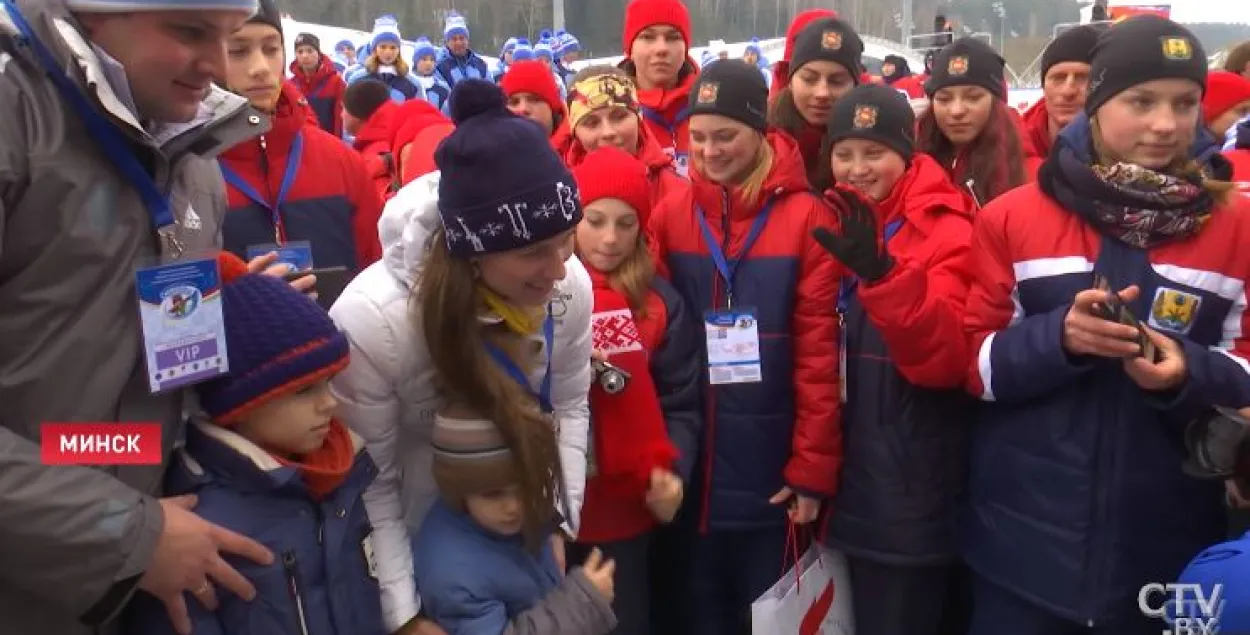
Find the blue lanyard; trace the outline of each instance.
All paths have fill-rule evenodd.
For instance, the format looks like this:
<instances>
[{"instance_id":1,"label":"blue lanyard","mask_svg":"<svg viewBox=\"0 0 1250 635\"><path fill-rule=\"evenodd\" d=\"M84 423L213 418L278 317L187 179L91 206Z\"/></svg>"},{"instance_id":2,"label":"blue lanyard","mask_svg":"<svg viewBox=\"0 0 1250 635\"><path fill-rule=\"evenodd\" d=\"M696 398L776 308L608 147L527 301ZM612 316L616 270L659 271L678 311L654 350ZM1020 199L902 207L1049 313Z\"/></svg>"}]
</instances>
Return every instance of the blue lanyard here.
<instances>
[{"instance_id":1,"label":"blue lanyard","mask_svg":"<svg viewBox=\"0 0 1250 635\"><path fill-rule=\"evenodd\" d=\"M691 109L686 107L679 111L675 119L671 122L666 119L656 110L642 105L641 110L644 117L668 130L673 139L675 145L677 140L677 127L691 117Z\"/></svg>"},{"instance_id":2,"label":"blue lanyard","mask_svg":"<svg viewBox=\"0 0 1250 635\"><path fill-rule=\"evenodd\" d=\"M245 196L270 212L277 243L282 244L285 238L285 233L282 222L281 209L297 176L302 158L303 146L303 136L301 132L296 134L291 146L284 173L276 199L272 205L236 173L225 164L224 160L219 160L220 169L226 182L236 188ZM266 180L268 175L262 175Z\"/></svg>"},{"instance_id":3,"label":"blue lanyard","mask_svg":"<svg viewBox=\"0 0 1250 635\"><path fill-rule=\"evenodd\" d=\"M543 413L550 414L554 411L551 399L551 372L553 349L554 321L551 315L549 306L547 315L543 324L543 334L545 343L546 367L538 392L534 391L526 374L509 356L497 347L490 343L486 344L489 353L496 363L523 388L532 394L538 401Z\"/></svg>"},{"instance_id":4,"label":"blue lanyard","mask_svg":"<svg viewBox=\"0 0 1250 635\"><path fill-rule=\"evenodd\" d=\"M841 282L838 296L837 307L838 314L844 314L847 309L850 297L855 292L858 282L858 278L854 276L849 276L844 278ZM887 224L884 229L884 236L883 243L888 244L891 239L896 235L903 225L903 219L899 218Z\"/></svg>"},{"instance_id":5,"label":"blue lanyard","mask_svg":"<svg viewBox=\"0 0 1250 635\"><path fill-rule=\"evenodd\" d=\"M720 243L715 239L702 208L696 205L695 209L704 241L708 247L709 253L717 270L725 282L726 288L727 308L732 308L733 283L738 264L745 258L759 237L770 215L776 199L771 197L762 206L756 218L752 224L739 254L731 260L728 261Z\"/></svg>"},{"instance_id":6,"label":"blue lanyard","mask_svg":"<svg viewBox=\"0 0 1250 635\"><path fill-rule=\"evenodd\" d=\"M6 9L20 35L19 42L33 51L43 69L85 125L89 134L112 163L139 193L149 216L152 228L162 237L174 257L181 255L182 247L175 234L175 220L168 196L160 191L152 176L139 160L125 136L114 124L89 103L86 97L62 70L57 60L34 34L30 26L13 0L3 0Z\"/></svg>"}]
</instances>

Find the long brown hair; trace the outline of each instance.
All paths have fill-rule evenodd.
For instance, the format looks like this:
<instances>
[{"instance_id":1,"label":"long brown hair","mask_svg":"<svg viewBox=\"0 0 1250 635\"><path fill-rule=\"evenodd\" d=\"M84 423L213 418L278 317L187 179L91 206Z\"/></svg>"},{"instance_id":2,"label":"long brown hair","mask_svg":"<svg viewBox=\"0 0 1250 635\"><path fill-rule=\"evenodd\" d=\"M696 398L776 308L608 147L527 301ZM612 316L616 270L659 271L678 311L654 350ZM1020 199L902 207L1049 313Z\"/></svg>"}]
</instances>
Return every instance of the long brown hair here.
<instances>
[{"instance_id":1,"label":"long brown hair","mask_svg":"<svg viewBox=\"0 0 1250 635\"><path fill-rule=\"evenodd\" d=\"M768 122L771 127L779 128L791 135L794 139L799 140L804 130L810 125L797 108L791 88L787 84L776 96L771 102L768 114ZM803 160L809 183L822 191L831 185L832 181L828 173L828 157L810 156L803 155Z\"/></svg>"},{"instance_id":2,"label":"long brown hair","mask_svg":"<svg viewBox=\"0 0 1250 635\"><path fill-rule=\"evenodd\" d=\"M533 366L533 356L526 354L529 340L510 332L504 324L486 325L476 318L482 310L473 263L452 256L446 246L444 231L440 228L430 237L419 283L415 291L413 310L420 323L436 374L436 385L446 402L468 404L497 425L516 458L524 517L522 530L527 546L535 552L541 548L549 533L557 501L566 492L555 428L527 391L497 366L487 351L488 344L493 344L514 360L519 368L527 370Z\"/></svg>"},{"instance_id":3,"label":"long brown hair","mask_svg":"<svg viewBox=\"0 0 1250 635\"><path fill-rule=\"evenodd\" d=\"M406 77L410 71L410 67L407 62L403 59L403 53L401 49L395 60L391 65L395 67L396 73L399 77ZM369 74L376 74L381 63L376 50L370 54L365 63L365 68Z\"/></svg>"},{"instance_id":4,"label":"long brown hair","mask_svg":"<svg viewBox=\"0 0 1250 635\"><path fill-rule=\"evenodd\" d=\"M1167 174L1200 184L1218 205L1226 205L1237 188L1236 184L1212 178L1208 171L1195 159L1186 154L1175 160L1161 171ZM1090 123L1094 157L1101 165L1109 166L1117 160L1114 155L1102 140L1101 128L1096 117L1090 117Z\"/></svg>"},{"instance_id":5,"label":"long brown hair","mask_svg":"<svg viewBox=\"0 0 1250 635\"><path fill-rule=\"evenodd\" d=\"M981 203L987 204L1000 195L1026 182L1023 146L1018 128L1005 103L993 98L989 120L979 134L962 152L946 136L937 124L932 103L928 106L919 120L916 150L928 154L937 160L955 180L973 179L972 188ZM961 166L954 166L956 158L966 162ZM956 186L963 189L965 184L957 181Z\"/></svg>"}]
</instances>

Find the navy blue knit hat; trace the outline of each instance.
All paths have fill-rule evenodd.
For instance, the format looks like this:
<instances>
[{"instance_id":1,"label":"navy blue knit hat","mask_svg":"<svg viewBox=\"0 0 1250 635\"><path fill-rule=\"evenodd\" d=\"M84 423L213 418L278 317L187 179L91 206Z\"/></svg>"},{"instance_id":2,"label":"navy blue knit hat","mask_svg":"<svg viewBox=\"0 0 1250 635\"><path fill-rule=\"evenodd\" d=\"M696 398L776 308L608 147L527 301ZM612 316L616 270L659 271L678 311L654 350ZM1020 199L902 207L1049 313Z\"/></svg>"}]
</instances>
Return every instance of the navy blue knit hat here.
<instances>
[{"instance_id":1,"label":"navy blue knit hat","mask_svg":"<svg viewBox=\"0 0 1250 635\"><path fill-rule=\"evenodd\" d=\"M247 265L235 255L225 252L219 257L222 275L222 303L227 349L229 353L229 373L197 387L201 406L214 422L224 426L236 423L244 414L272 400L292 393L335 374L347 366L349 359L349 342L318 303L294 289L280 277L247 273Z\"/></svg>"},{"instance_id":2,"label":"navy blue knit hat","mask_svg":"<svg viewBox=\"0 0 1250 635\"><path fill-rule=\"evenodd\" d=\"M550 144L540 125L507 111L504 93L492 82L468 78L457 83L450 96L450 110L457 128L436 148L435 161L441 173L438 206L448 248L455 257L470 257L519 249L552 237L575 227L582 217L582 208L574 178Z\"/></svg>"}]
</instances>

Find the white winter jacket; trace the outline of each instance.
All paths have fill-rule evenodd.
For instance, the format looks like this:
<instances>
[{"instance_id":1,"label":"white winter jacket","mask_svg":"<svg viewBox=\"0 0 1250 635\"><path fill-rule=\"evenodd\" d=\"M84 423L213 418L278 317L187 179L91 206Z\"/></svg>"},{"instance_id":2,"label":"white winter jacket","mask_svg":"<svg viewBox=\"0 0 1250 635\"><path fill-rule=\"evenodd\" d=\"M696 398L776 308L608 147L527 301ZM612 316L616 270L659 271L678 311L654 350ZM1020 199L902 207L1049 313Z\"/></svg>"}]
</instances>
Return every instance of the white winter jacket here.
<instances>
[{"instance_id":1,"label":"white winter jacket","mask_svg":"<svg viewBox=\"0 0 1250 635\"><path fill-rule=\"evenodd\" d=\"M333 380L333 390L341 405L341 419L364 439L380 473L363 498L374 529L373 538L385 624L393 632L417 614L420 606L415 585L410 536L414 535L438 492L431 473L432 451L429 444L435 412L441 404L432 382L434 371L411 301L428 240L440 223L437 209L439 176L437 172L419 178L403 188L386 206L378 227L385 257L357 275L329 312L351 341L351 364ZM574 535L584 494L589 418L587 397L590 385L592 291L590 277L575 256L568 261L566 278L557 285L550 307L554 323L554 347L552 361L552 400L558 425L561 457L571 509L566 510L566 531ZM539 386L545 364L530 379L534 387Z\"/></svg>"}]
</instances>

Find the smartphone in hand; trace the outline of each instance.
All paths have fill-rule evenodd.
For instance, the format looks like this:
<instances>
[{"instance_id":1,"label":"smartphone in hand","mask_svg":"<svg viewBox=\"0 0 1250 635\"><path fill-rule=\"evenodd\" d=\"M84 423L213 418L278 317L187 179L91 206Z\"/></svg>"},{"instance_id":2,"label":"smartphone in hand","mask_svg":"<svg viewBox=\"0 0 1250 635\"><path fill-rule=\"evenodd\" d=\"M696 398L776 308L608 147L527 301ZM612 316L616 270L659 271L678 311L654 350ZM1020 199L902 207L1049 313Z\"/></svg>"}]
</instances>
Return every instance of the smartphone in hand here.
<instances>
[{"instance_id":1,"label":"smartphone in hand","mask_svg":"<svg viewBox=\"0 0 1250 635\"><path fill-rule=\"evenodd\" d=\"M316 284L314 288L317 294L317 301L324 309L328 310L338 298L350 280L347 268L342 266L335 267L317 268L292 271L284 275L284 279L289 282L311 275L316 276Z\"/></svg>"},{"instance_id":2,"label":"smartphone in hand","mask_svg":"<svg viewBox=\"0 0 1250 635\"><path fill-rule=\"evenodd\" d=\"M1138 343L1141 348L1141 356L1153 362L1159 362L1159 353L1142 324L1124 303L1116 292L1112 289L1108 280L1100 274L1094 274L1094 288L1106 292L1106 301L1094 305L1095 313L1105 320L1121 323L1135 328L1139 331Z\"/></svg>"}]
</instances>

